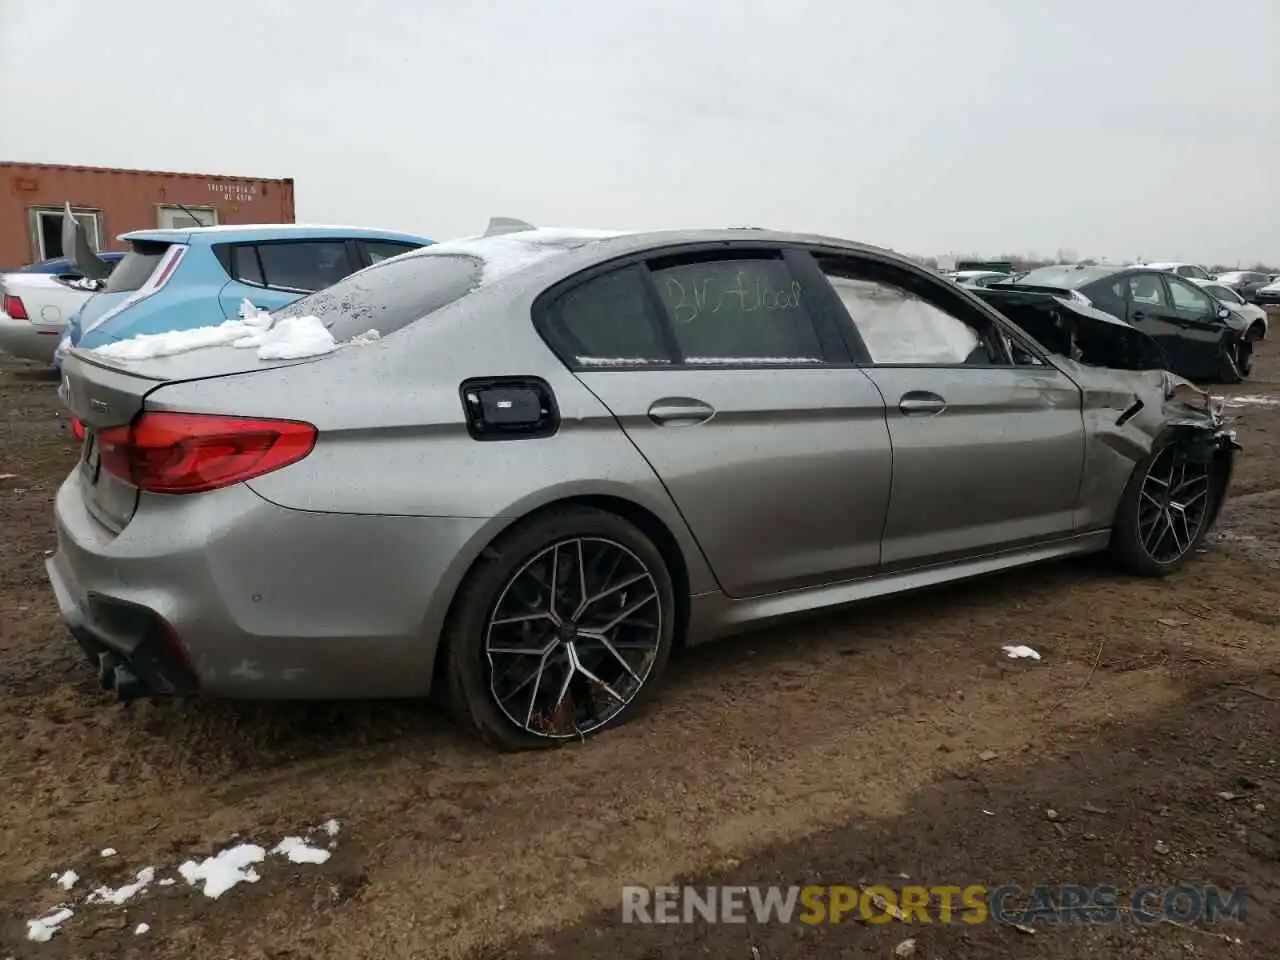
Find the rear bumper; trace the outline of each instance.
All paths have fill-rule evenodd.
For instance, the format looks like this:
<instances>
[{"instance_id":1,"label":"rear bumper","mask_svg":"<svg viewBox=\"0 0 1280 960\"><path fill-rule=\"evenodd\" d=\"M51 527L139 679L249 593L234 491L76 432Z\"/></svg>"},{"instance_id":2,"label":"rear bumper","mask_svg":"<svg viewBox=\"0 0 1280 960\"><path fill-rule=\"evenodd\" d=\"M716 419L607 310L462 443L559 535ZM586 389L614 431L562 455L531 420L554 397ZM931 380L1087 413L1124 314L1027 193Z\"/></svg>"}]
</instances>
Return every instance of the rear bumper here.
<instances>
[{"instance_id":1,"label":"rear bumper","mask_svg":"<svg viewBox=\"0 0 1280 960\"><path fill-rule=\"evenodd\" d=\"M38 327L25 320L18 320L0 313L0 351L22 358L48 364L52 363L55 350L62 334L60 329L52 327Z\"/></svg>"},{"instance_id":2,"label":"rear bumper","mask_svg":"<svg viewBox=\"0 0 1280 960\"><path fill-rule=\"evenodd\" d=\"M142 694L190 693L244 699L313 699L414 696L429 693L439 631L456 585L489 534L491 520L360 516L293 511L270 503L243 485L190 497L147 497L118 536L97 523L84 506L78 469L63 483L54 502L58 549L45 565L63 620L96 665L101 653L120 660L145 688Z\"/></svg>"}]
</instances>

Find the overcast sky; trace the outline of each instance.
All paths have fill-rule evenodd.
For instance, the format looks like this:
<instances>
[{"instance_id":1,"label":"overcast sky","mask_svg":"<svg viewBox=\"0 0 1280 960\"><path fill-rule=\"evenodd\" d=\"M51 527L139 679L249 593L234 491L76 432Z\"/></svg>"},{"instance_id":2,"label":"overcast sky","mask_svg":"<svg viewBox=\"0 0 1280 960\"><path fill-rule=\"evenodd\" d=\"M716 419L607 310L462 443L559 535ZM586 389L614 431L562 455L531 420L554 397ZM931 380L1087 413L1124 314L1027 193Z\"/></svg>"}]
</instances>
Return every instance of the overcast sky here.
<instances>
[{"instance_id":1,"label":"overcast sky","mask_svg":"<svg viewBox=\"0 0 1280 960\"><path fill-rule=\"evenodd\" d=\"M915 253L1072 251L1078 256L1280 263L1280 3L1275 0L968 0L906 0L873 4L842 0L250 0L0 0L0 159L295 178L298 220L406 228L439 238L479 233L493 214L545 224L621 228L756 225L831 233Z\"/></svg>"}]
</instances>

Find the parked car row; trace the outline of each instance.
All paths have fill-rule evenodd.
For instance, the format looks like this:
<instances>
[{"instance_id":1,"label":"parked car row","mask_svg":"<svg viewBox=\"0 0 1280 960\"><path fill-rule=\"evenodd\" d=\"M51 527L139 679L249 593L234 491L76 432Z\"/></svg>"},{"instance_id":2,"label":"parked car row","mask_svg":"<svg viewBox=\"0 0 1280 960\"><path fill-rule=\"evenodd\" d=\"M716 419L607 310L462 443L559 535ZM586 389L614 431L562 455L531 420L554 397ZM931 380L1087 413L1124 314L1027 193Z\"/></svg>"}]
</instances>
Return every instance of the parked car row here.
<instances>
[{"instance_id":1,"label":"parked car row","mask_svg":"<svg viewBox=\"0 0 1280 960\"><path fill-rule=\"evenodd\" d=\"M311 349L265 353L209 341L206 328L149 354L118 325L63 358L64 397L84 430L80 462L56 494L57 549L46 565L61 614L108 688L123 697L194 694L243 698L422 696L438 690L462 727L504 750L568 743L624 721L658 690L671 650L776 619L1060 557L1104 551L1133 574L1162 577L1188 562L1219 514L1237 450L1218 403L1164 369L1165 349L1133 324L1184 307L1223 318L1200 288L1155 270L1041 275L1038 283L962 288L889 251L834 239L753 229L609 234L496 223L484 237L429 245L369 266L275 312L249 339L319 328L331 338ZM260 235L193 234L137 239L138 270L154 287L185 264L168 251L177 244L209 259L199 273L265 290L272 275ZM1195 358L1214 370L1235 352L1225 335Z\"/></svg>"}]
</instances>

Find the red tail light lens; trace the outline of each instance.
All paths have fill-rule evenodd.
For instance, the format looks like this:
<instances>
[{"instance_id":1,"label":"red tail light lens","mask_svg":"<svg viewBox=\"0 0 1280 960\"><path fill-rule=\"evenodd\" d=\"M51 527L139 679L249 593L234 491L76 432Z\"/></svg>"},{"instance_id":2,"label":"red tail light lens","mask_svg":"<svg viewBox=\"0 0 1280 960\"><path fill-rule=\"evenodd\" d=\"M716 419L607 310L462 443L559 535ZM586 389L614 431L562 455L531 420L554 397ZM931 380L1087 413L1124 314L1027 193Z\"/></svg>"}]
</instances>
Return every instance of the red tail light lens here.
<instances>
[{"instance_id":1,"label":"red tail light lens","mask_svg":"<svg viewBox=\"0 0 1280 960\"><path fill-rule=\"evenodd\" d=\"M73 433L77 440L83 441L85 434L84 423L72 415L71 420L71 424Z\"/></svg>"},{"instance_id":2,"label":"red tail light lens","mask_svg":"<svg viewBox=\"0 0 1280 960\"><path fill-rule=\"evenodd\" d=\"M11 318L18 320L29 320L27 312L21 297L9 294L5 294L0 302L0 309Z\"/></svg>"},{"instance_id":3,"label":"red tail light lens","mask_svg":"<svg viewBox=\"0 0 1280 960\"><path fill-rule=\"evenodd\" d=\"M131 426L103 430L98 437L102 469L142 490L155 493L186 494L211 491L257 477L304 459L314 447L318 430L306 422L182 413L146 412Z\"/></svg>"}]
</instances>

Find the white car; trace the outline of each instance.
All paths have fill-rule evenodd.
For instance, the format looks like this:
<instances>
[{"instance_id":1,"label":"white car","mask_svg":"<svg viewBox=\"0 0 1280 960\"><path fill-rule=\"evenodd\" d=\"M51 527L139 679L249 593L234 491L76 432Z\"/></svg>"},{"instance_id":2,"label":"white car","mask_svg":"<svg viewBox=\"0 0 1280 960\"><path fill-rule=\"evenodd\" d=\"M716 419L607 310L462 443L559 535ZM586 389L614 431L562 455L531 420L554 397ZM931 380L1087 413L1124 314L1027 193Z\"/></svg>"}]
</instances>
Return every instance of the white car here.
<instances>
[{"instance_id":1,"label":"white car","mask_svg":"<svg viewBox=\"0 0 1280 960\"><path fill-rule=\"evenodd\" d=\"M1170 273L1191 280L1211 280L1211 274L1201 265L1182 262L1156 262L1154 263L1137 263L1130 266Z\"/></svg>"},{"instance_id":2,"label":"white car","mask_svg":"<svg viewBox=\"0 0 1280 960\"><path fill-rule=\"evenodd\" d=\"M54 352L71 318L93 294L96 288L94 282L81 279L67 279L59 275L28 272L0 273L0 351L22 358L52 365Z\"/></svg>"},{"instance_id":3,"label":"white car","mask_svg":"<svg viewBox=\"0 0 1280 960\"><path fill-rule=\"evenodd\" d=\"M1205 280L1192 278L1192 282L1196 284L1235 313L1248 319L1251 323L1247 329L1249 338L1256 340L1264 339L1268 331L1268 316L1266 310L1259 306L1249 303L1233 289L1225 284L1216 280Z\"/></svg>"}]
</instances>

